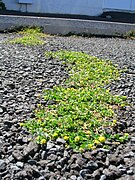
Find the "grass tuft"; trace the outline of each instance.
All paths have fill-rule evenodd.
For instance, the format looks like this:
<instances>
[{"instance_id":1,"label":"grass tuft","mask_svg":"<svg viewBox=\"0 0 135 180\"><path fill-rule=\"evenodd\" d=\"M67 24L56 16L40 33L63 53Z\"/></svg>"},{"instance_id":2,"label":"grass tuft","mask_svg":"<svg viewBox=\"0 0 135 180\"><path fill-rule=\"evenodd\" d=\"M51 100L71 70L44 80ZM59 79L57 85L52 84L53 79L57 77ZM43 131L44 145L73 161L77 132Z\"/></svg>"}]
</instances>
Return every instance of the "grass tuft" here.
<instances>
[{"instance_id":1,"label":"grass tuft","mask_svg":"<svg viewBox=\"0 0 135 180\"><path fill-rule=\"evenodd\" d=\"M96 58L82 52L62 51L56 52L46 52L46 57L56 58L63 61L63 64L67 65L70 77L66 80L64 86L59 85L50 90L46 90L44 93L44 100L54 102L53 104L46 107L44 107L39 104L37 109L35 111L35 119L30 120L25 122L24 125L33 135L38 143L43 144L50 140L54 140L58 138L58 137L63 138L66 142L66 146L70 146L77 150L92 149L103 146L106 140L114 140L122 142L128 138L128 135L114 133L117 126L117 117L114 110L122 107L126 104L125 100L127 97L123 96L112 95L109 89L105 89L104 86L114 80L117 80L120 74L118 70L111 62ZM111 133L107 133L106 129L109 129Z\"/></svg>"}]
</instances>

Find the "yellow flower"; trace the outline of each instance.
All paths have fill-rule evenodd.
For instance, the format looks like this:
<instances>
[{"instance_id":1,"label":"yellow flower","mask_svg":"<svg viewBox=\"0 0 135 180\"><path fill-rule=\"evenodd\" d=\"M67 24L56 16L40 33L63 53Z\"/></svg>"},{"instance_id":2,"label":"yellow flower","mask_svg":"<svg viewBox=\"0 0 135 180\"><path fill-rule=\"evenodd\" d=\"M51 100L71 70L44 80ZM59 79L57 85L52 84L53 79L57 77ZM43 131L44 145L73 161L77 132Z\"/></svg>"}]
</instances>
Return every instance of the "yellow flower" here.
<instances>
[{"instance_id":1,"label":"yellow flower","mask_svg":"<svg viewBox=\"0 0 135 180\"><path fill-rule=\"evenodd\" d=\"M127 106L123 103L119 106L123 107Z\"/></svg>"},{"instance_id":2,"label":"yellow flower","mask_svg":"<svg viewBox=\"0 0 135 180\"><path fill-rule=\"evenodd\" d=\"M93 148L93 144L88 144L87 148L88 146L88 149L92 149Z\"/></svg>"},{"instance_id":3,"label":"yellow flower","mask_svg":"<svg viewBox=\"0 0 135 180\"><path fill-rule=\"evenodd\" d=\"M41 104L37 104L37 107L41 107Z\"/></svg>"},{"instance_id":4,"label":"yellow flower","mask_svg":"<svg viewBox=\"0 0 135 180\"><path fill-rule=\"evenodd\" d=\"M96 146L92 146L91 150L92 148L92 150L96 149Z\"/></svg>"},{"instance_id":5,"label":"yellow flower","mask_svg":"<svg viewBox=\"0 0 135 180\"><path fill-rule=\"evenodd\" d=\"M84 132L88 135L91 135L91 132L89 131Z\"/></svg>"},{"instance_id":6,"label":"yellow flower","mask_svg":"<svg viewBox=\"0 0 135 180\"><path fill-rule=\"evenodd\" d=\"M127 133L125 133L124 136L127 137L130 135Z\"/></svg>"},{"instance_id":7,"label":"yellow flower","mask_svg":"<svg viewBox=\"0 0 135 180\"><path fill-rule=\"evenodd\" d=\"M43 128L45 125L44 121L41 125Z\"/></svg>"},{"instance_id":8,"label":"yellow flower","mask_svg":"<svg viewBox=\"0 0 135 180\"><path fill-rule=\"evenodd\" d=\"M63 140L64 139L66 141L68 141L69 137L68 136L64 136Z\"/></svg>"},{"instance_id":9,"label":"yellow flower","mask_svg":"<svg viewBox=\"0 0 135 180\"><path fill-rule=\"evenodd\" d=\"M38 113L38 110L36 108L35 113Z\"/></svg>"},{"instance_id":10,"label":"yellow flower","mask_svg":"<svg viewBox=\"0 0 135 180\"><path fill-rule=\"evenodd\" d=\"M46 139L42 139L40 143L42 144L46 144Z\"/></svg>"},{"instance_id":11,"label":"yellow flower","mask_svg":"<svg viewBox=\"0 0 135 180\"><path fill-rule=\"evenodd\" d=\"M79 148L80 153L81 152L84 152L84 149L83 148Z\"/></svg>"},{"instance_id":12,"label":"yellow flower","mask_svg":"<svg viewBox=\"0 0 135 180\"><path fill-rule=\"evenodd\" d=\"M80 137L78 136L76 136L74 140L76 141L74 142L79 142L80 141Z\"/></svg>"},{"instance_id":13,"label":"yellow flower","mask_svg":"<svg viewBox=\"0 0 135 180\"><path fill-rule=\"evenodd\" d=\"M105 140L106 140L104 136L101 136L98 138L101 143L105 142Z\"/></svg>"},{"instance_id":14,"label":"yellow flower","mask_svg":"<svg viewBox=\"0 0 135 180\"><path fill-rule=\"evenodd\" d=\"M23 125L24 127L24 123L20 123L21 128Z\"/></svg>"},{"instance_id":15,"label":"yellow flower","mask_svg":"<svg viewBox=\"0 0 135 180\"><path fill-rule=\"evenodd\" d=\"M99 143L100 145L100 141L96 140L94 140L94 143L98 145Z\"/></svg>"},{"instance_id":16,"label":"yellow flower","mask_svg":"<svg viewBox=\"0 0 135 180\"><path fill-rule=\"evenodd\" d=\"M41 122L41 120L36 121L40 124Z\"/></svg>"},{"instance_id":17,"label":"yellow flower","mask_svg":"<svg viewBox=\"0 0 135 180\"><path fill-rule=\"evenodd\" d=\"M45 128L42 130L45 132L47 132L47 129Z\"/></svg>"},{"instance_id":18,"label":"yellow flower","mask_svg":"<svg viewBox=\"0 0 135 180\"><path fill-rule=\"evenodd\" d=\"M117 122L117 120L113 120L113 123L116 124Z\"/></svg>"},{"instance_id":19,"label":"yellow flower","mask_svg":"<svg viewBox=\"0 0 135 180\"><path fill-rule=\"evenodd\" d=\"M56 131L53 135L54 138L57 138L58 137L58 133Z\"/></svg>"}]
</instances>

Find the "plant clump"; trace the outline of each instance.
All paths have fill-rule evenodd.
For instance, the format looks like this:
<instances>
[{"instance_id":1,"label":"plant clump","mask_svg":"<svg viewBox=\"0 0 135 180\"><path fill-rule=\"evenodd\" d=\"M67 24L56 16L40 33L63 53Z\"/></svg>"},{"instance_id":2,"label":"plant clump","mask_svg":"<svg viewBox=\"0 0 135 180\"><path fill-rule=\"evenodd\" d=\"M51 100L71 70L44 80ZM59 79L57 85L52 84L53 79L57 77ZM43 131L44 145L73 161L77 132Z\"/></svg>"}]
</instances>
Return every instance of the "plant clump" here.
<instances>
[{"instance_id":1,"label":"plant clump","mask_svg":"<svg viewBox=\"0 0 135 180\"><path fill-rule=\"evenodd\" d=\"M25 28L19 31L18 34L23 35L20 37L18 37L12 40L10 40L10 43L17 44L29 45L30 46L41 45L45 44L45 41L42 39L45 38L47 36L47 34L46 36L43 32L42 34L41 28L35 27L27 27L29 28Z\"/></svg>"},{"instance_id":2,"label":"plant clump","mask_svg":"<svg viewBox=\"0 0 135 180\"><path fill-rule=\"evenodd\" d=\"M128 38L135 39L135 30L131 30L133 31L128 31L130 32L126 33L126 37Z\"/></svg>"},{"instance_id":3,"label":"plant clump","mask_svg":"<svg viewBox=\"0 0 135 180\"><path fill-rule=\"evenodd\" d=\"M121 131L119 134L114 131L117 126L117 117L115 113L115 109L118 109L126 105L126 97L122 96L112 95L109 89L105 89L104 86L114 80L117 80L120 74L118 70L110 61L106 61L89 55L85 53L80 52L66 51L60 51L56 52L46 52L46 57L54 58L62 61L64 65L65 63L69 72L69 77L64 83L64 85L55 86L53 89L44 91L44 98L46 102L55 102L52 104L47 106L43 106L39 104L37 109L35 111L35 118L27 121L23 124L33 135L38 143L45 144L49 140L54 140L59 137L65 139L67 148L69 146L81 151L85 149L93 149L100 146L100 147L104 145L106 140L113 141L113 140L117 141L122 142L128 138L128 134L124 135ZM110 134L105 130L109 129Z\"/></svg>"}]
</instances>

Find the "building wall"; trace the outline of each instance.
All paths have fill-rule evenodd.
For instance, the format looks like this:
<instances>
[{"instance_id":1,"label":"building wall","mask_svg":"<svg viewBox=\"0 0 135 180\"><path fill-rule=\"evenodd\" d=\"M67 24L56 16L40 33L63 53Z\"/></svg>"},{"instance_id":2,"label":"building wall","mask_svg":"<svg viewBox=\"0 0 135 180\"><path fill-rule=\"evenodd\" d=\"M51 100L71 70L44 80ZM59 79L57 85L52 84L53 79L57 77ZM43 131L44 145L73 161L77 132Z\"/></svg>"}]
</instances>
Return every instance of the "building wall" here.
<instances>
[{"instance_id":1,"label":"building wall","mask_svg":"<svg viewBox=\"0 0 135 180\"><path fill-rule=\"evenodd\" d=\"M135 12L135 0L104 0L103 3L103 9L106 10L121 11Z\"/></svg>"},{"instance_id":2,"label":"building wall","mask_svg":"<svg viewBox=\"0 0 135 180\"><path fill-rule=\"evenodd\" d=\"M96 16L102 14L103 10L102 4L103 6L103 0L32 0L32 4L28 4L27 7L27 11L29 12L44 13L49 13L68 14L76 14L85 15ZM3 0L3 1L5 4L7 9L10 10L14 10L26 12L26 6L18 4L19 0Z\"/></svg>"}]
</instances>

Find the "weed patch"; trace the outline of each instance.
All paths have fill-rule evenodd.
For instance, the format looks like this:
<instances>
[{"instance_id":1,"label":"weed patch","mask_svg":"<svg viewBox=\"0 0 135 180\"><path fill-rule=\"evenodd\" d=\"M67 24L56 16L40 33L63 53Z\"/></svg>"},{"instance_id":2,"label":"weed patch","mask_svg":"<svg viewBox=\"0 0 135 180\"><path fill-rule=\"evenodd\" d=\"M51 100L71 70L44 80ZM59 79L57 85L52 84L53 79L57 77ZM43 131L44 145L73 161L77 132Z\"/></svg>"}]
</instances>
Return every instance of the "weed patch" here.
<instances>
[{"instance_id":1,"label":"weed patch","mask_svg":"<svg viewBox=\"0 0 135 180\"><path fill-rule=\"evenodd\" d=\"M40 28L25 28L23 29L17 33L23 36L22 37L18 37L12 40L10 40L10 43L15 44L20 44L32 46L38 45L42 45L45 44L45 41L42 39L46 37L46 35L42 33Z\"/></svg>"},{"instance_id":2,"label":"weed patch","mask_svg":"<svg viewBox=\"0 0 135 180\"><path fill-rule=\"evenodd\" d=\"M67 69L69 73L69 78L65 81L63 85L55 86L53 89L44 91L44 98L46 102L49 101L54 102L53 104L48 106L44 107L39 104L37 109L35 111L35 118L31 120L27 121L23 124L33 135L37 142L41 144L45 144L49 140L54 140L58 138L58 137L63 138L66 142L66 146L70 146L77 150L92 149L103 146L106 140L113 141L117 141L122 142L128 138L128 134L119 133L119 134L115 133L115 128L117 128L117 117L115 113L115 109L118 109L126 105L126 97L122 96L112 95L109 89L105 89L104 86L119 78L120 73L116 67L109 61L102 60L97 58L81 52L63 51L57 52L48 52L44 55L47 57L62 60L63 64L67 64ZM109 129L109 134L107 130L107 129Z\"/></svg>"},{"instance_id":3,"label":"weed patch","mask_svg":"<svg viewBox=\"0 0 135 180\"><path fill-rule=\"evenodd\" d=\"M135 39L135 30L131 30L133 31L129 31L126 35L127 38Z\"/></svg>"}]
</instances>

